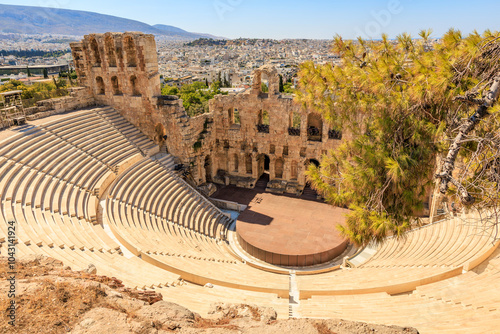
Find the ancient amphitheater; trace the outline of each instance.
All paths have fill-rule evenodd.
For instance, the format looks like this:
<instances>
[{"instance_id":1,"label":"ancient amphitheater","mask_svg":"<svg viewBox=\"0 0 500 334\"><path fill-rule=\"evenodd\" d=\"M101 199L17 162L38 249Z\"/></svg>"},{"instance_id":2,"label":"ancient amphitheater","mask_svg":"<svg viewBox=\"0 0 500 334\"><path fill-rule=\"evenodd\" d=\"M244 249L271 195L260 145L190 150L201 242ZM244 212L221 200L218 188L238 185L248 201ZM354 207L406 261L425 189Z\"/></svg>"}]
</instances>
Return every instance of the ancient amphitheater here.
<instances>
[{"instance_id":1,"label":"ancient amphitheater","mask_svg":"<svg viewBox=\"0 0 500 334\"><path fill-rule=\"evenodd\" d=\"M74 269L83 269L94 263L99 274L120 278L128 287L153 290L162 294L164 300L175 302L205 316L214 302L245 303L274 307L280 318L337 318L374 323L415 327L422 333L498 333L500 312L500 253L494 230L488 227L489 221L472 212L449 216L413 231L402 241L390 240L381 246L355 250L348 248L341 256L350 255L341 267L337 262L309 267L278 267L244 254L238 246L234 221L195 188L207 180L252 188L263 173L263 156L269 156L269 191L297 193L304 189L304 164L319 157L323 151L338 144L339 138L316 116L300 110L290 99L275 92L272 69L257 71L254 88L242 94L215 98L211 105L211 113L189 120L179 100L160 95L154 40L152 36L135 33L86 36L84 41L71 45L82 87L73 89L69 97L44 102L27 111L27 124L0 131L0 242L3 249L8 244L7 221L17 223L17 254L43 254L60 260ZM271 125L259 134L260 111L270 110ZM302 120L297 136L288 122L294 112L300 112ZM270 76L270 92L264 96L259 90L262 72ZM181 163L191 167L192 179L185 180L175 166ZM320 131L309 139L307 129L315 125ZM235 109L241 114L238 124L233 120Z\"/></svg>"}]
</instances>

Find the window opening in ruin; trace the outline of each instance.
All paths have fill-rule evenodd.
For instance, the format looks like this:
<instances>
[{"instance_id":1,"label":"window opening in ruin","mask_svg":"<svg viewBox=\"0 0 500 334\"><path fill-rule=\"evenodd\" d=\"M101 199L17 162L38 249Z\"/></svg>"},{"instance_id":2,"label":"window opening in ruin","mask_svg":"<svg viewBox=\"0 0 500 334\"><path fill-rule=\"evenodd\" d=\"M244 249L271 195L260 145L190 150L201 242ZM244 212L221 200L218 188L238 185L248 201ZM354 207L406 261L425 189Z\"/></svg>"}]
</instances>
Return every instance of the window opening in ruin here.
<instances>
[{"instance_id":1,"label":"window opening in ruin","mask_svg":"<svg viewBox=\"0 0 500 334\"><path fill-rule=\"evenodd\" d=\"M92 56L94 63L93 67L100 67L101 65L101 58L97 42L95 39L96 38L92 38L90 42L91 52L92 50Z\"/></svg>"},{"instance_id":2,"label":"window opening in ruin","mask_svg":"<svg viewBox=\"0 0 500 334\"><path fill-rule=\"evenodd\" d=\"M143 95L139 92L138 88L138 84L137 81L138 81L137 77L134 75L130 77L130 83L133 97L134 96L139 96Z\"/></svg>"},{"instance_id":3,"label":"window opening in ruin","mask_svg":"<svg viewBox=\"0 0 500 334\"><path fill-rule=\"evenodd\" d=\"M239 125L241 124L240 119L240 115L238 109L234 108L230 108L229 107L228 112L229 125Z\"/></svg>"},{"instance_id":4,"label":"window opening in ruin","mask_svg":"<svg viewBox=\"0 0 500 334\"><path fill-rule=\"evenodd\" d=\"M275 154L275 152L276 148L274 144L272 144L270 145L270 149L269 153L271 154Z\"/></svg>"},{"instance_id":5,"label":"window opening in ruin","mask_svg":"<svg viewBox=\"0 0 500 334\"><path fill-rule=\"evenodd\" d=\"M299 112L297 111L293 111L290 115L290 126L288 130L290 136L300 136L301 118L301 116Z\"/></svg>"},{"instance_id":6,"label":"window opening in ruin","mask_svg":"<svg viewBox=\"0 0 500 334\"><path fill-rule=\"evenodd\" d=\"M268 93L269 91L269 82L268 75L265 73L261 73L261 85L260 87L261 93Z\"/></svg>"},{"instance_id":7,"label":"window opening in ruin","mask_svg":"<svg viewBox=\"0 0 500 334\"><path fill-rule=\"evenodd\" d=\"M100 95L105 95L105 87L104 83L103 78L99 76L100 77L96 77L97 94Z\"/></svg>"},{"instance_id":8,"label":"window opening in ruin","mask_svg":"<svg viewBox=\"0 0 500 334\"><path fill-rule=\"evenodd\" d=\"M240 114L237 108L234 108L234 116L233 120L234 124L242 125L241 124Z\"/></svg>"},{"instance_id":9,"label":"window opening in ruin","mask_svg":"<svg viewBox=\"0 0 500 334\"><path fill-rule=\"evenodd\" d=\"M252 158L251 154L247 154L246 157L245 161L246 167L246 173L249 174L253 174Z\"/></svg>"},{"instance_id":10,"label":"window opening in ruin","mask_svg":"<svg viewBox=\"0 0 500 334\"><path fill-rule=\"evenodd\" d=\"M342 134L341 130L334 129L330 129L328 133L328 137L329 139L340 140L342 139Z\"/></svg>"},{"instance_id":11,"label":"window opening in ruin","mask_svg":"<svg viewBox=\"0 0 500 334\"><path fill-rule=\"evenodd\" d=\"M135 67L137 66L136 53L136 49L135 44L133 40L129 35L125 39L125 46L127 58L127 63L128 67Z\"/></svg>"},{"instance_id":12,"label":"window opening in ruin","mask_svg":"<svg viewBox=\"0 0 500 334\"><path fill-rule=\"evenodd\" d=\"M308 133L308 140L311 141L317 141L321 142L322 140L322 133L323 123L321 115L317 113L310 113L308 116L308 125L307 129Z\"/></svg>"},{"instance_id":13,"label":"window opening in ruin","mask_svg":"<svg viewBox=\"0 0 500 334\"><path fill-rule=\"evenodd\" d=\"M115 47L113 38L111 36L107 36L105 40L105 42L107 53L109 67L116 67L117 65L115 51Z\"/></svg>"},{"instance_id":14,"label":"window opening in ruin","mask_svg":"<svg viewBox=\"0 0 500 334\"><path fill-rule=\"evenodd\" d=\"M112 86L113 90L113 94L116 95L120 95L122 94L120 90L118 79L116 76L113 76L111 79Z\"/></svg>"},{"instance_id":15,"label":"window opening in ruin","mask_svg":"<svg viewBox=\"0 0 500 334\"><path fill-rule=\"evenodd\" d=\"M258 132L263 133L269 133L270 124L270 120L268 111L264 110L260 110L258 114L258 121L257 128Z\"/></svg>"},{"instance_id":16,"label":"window opening in ruin","mask_svg":"<svg viewBox=\"0 0 500 334\"><path fill-rule=\"evenodd\" d=\"M284 146L283 149L283 156L288 156L289 152L289 148L288 146Z\"/></svg>"}]
</instances>

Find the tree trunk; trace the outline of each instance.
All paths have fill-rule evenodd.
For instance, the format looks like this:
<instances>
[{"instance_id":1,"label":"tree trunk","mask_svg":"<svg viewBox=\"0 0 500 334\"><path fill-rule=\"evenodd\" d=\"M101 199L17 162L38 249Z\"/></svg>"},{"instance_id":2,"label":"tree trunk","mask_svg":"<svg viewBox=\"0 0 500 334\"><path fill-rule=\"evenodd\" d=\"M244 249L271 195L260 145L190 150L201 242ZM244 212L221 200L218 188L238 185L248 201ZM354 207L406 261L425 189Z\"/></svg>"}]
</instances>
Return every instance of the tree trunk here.
<instances>
[{"instance_id":1,"label":"tree trunk","mask_svg":"<svg viewBox=\"0 0 500 334\"><path fill-rule=\"evenodd\" d=\"M487 95L484 99L482 105L479 106L474 114L465 121L462 125L458 134L455 138L450 146L448 153L444 161L440 174L435 176L440 179L440 191L443 195L447 192L450 181L457 187L457 193L464 204L469 205L473 203L474 199L462 185L457 181L453 179L452 174L455 168L455 162L463 142L467 135L474 130L476 126L482 119L488 115L488 109L492 107L497 100L500 93L500 73L498 73L494 79L493 83Z\"/></svg>"}]
</instances>

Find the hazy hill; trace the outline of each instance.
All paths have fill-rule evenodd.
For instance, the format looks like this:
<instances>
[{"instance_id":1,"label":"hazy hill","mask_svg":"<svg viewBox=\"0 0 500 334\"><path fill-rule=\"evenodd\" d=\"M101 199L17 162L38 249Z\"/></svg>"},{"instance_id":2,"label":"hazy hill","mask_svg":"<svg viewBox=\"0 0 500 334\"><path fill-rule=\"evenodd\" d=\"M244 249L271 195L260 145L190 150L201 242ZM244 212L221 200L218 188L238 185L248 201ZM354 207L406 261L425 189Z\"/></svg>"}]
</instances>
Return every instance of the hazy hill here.
<instances>
[{"instance_id":1,"label":"hazy hill","mask_svg":"<svg viewBox=\"0 0 500 334\"><path fill-rule=\"evenodd\" d=\"M204 37L206 38L221 39L225 39L224 37L220 37L209 34L203 33L196 33L188 32L182 29L173 26L160 24L155 24L157 25L153 25L153 27L162 31L166 33L168 33L174 36L185 37L191 39L196 39Z\"/></svg>"},{"instance_id":2,"label":"hazy hill","mask_svg":"<svg viewBox=\"0 0 500 334\"><path fill-rule=\"evenodd\" d=\"M175 38L190 39L194 39L206 36L206 34L191 33L179 28L171 26L163 25L152 26L142 22L118 17L90 12L42 7L8 5L0 4L0 32L7 33L36 34L53 34L76 35L80 36L91 33L138 31L145 33L168 36Z\"/></svg>"}]
</instances>

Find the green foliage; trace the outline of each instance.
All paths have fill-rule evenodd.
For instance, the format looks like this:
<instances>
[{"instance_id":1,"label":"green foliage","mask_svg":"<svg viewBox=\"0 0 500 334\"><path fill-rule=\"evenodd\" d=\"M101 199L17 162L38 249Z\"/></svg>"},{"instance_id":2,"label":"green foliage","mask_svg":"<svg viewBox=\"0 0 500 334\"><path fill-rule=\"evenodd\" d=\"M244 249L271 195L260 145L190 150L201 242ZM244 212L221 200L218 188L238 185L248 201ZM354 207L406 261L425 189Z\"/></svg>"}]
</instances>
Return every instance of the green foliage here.
<instances>
[{"instance_id":1,"label":"green foliage","mask_svg":"<svg viewBox=\"0 0 500 334\"><path fill-rule=\"evenodd\" d=\"M283 85L283 92L287 94L294 94L295 92L294 87L293 89L293 84L290 82L288 82Z\"/></svg>"},{"instance_id":2,"label":"green foliage","mask_svg":"<svg viewBox=\"0 0 500 334\"><path fill-rule=\"evenodd\" d=\"M261 90L263 93L267 93L269 90L267 84L266 85L263 81L261 84Z\"/></svg>"},{"instance_id":3,"label":"green foliage","mask_svg":"<svg viewBox=\"0 0 500 334\"><path fill-rule=\"evenodd\" d=\"M195 82L192 84L185 85L180 88L172 86L164 86L162 89L162 95L173 95L177 96L183 100L183 105L188 115L192 117L209 112L208 101L218 94L221 94L220 87L220 82L215 81L209 89L204 82Z\"/></svg>"},{"instance_id":4,"label":"green foliage","mask_svg":"<svg viewBox=\"0 0 500 334\"><path fill-rule=\"evenodd\" d=\"M197 141L193 144L193 148L196 152L197 151L202 148L202 142L199 140Z\"/></svg>"},{"instance_id":5,"label":"green foliage","mask_svg":"<svg viewBox=\"0 0 500 334\"><path fill-rule=\"evenodd\" d=\"M487 82L496 72L492 70L489 78L482 76L474 64L481 55L480 48L498 38L498 34L487 33L483 36L475 33L464 39L458 31L450 30L439 44L430 45L428 38L431 32L422 32L420 40L414 40L408 34L399 35L396 41L390 41L384 34L381 41L345 41L340 37L334 38L334 52L342 56L342 65L333 67L329 64L316 66L311 62L303 64L299 73L300 89L297 93L297 100L306 106L321 112L333 128L348 130L351 135L340 147L323 157L319 169L311 165L306 174L314 188L332 204L349 207L352 211L347 215L347 225L340 227L342 234L358 245L365 245L371 241L381 242L389 235L402 236L408 230L423 207L425 196L431 188L436 165L436 157L447 145L440 144L447 136L452 138L457 119L471 115L471 109L453 98L475 88L481 94L481 89L476 86L479 82ZM484 73L489 65L478 65Z\"/></svg>"},{"instance_id":6,"label":"green foliage","mask_svg":"<svg viewBox=\"0 0 500 334\"><path fill-rule=\"evenodd\" d=\"M17 57L27 58L32 57L44 57L42 58L56 57L54 58L60 57L66 54L71 53L71 50L65 50L53 51L49 52L49 51L36 50L30 49L32 50L1 50L0 53L4 56L8 56L13 55Z\"/></svg>"},{"instance_id":7,"label":"green foliage","mask_svg":"<svg viewBox=\"0 0 500 334\"><path fill-rule=\"evenodd\" d=\"M41 83L35 83L29 86L26 85L20 81L16 80L10 80L9 82L1 86L0 87L0 92L15 90L22 90L21 96L24 101L25 107L28 107L33 105L38 101L64 96L68 95L68 92L65 80L58 80L54 82L50 83L45 82Z\"/></svg>"}]
</instances>

